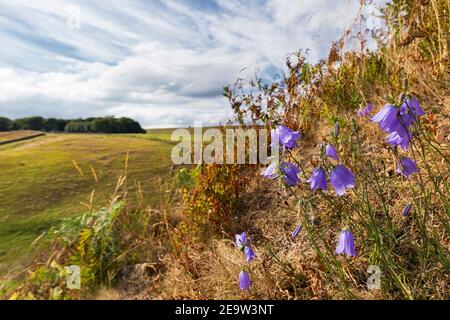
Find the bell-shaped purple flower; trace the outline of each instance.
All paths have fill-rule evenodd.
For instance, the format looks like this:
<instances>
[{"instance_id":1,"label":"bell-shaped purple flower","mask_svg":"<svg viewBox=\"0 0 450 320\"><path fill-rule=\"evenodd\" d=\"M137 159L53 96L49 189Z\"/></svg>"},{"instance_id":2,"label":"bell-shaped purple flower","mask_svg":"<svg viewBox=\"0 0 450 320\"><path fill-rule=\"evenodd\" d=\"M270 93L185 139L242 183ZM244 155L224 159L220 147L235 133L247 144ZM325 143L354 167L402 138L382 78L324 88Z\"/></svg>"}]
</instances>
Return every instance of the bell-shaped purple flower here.
<instances>
[{"instance_id":1,"label":"bell-shaped purple flower","mask_svg":"<svg viewBox=\"0 0 450 320\"><path fill-rule=\"evenodd\" d=\"M245 232L240 233L242 234L236 234L235 237L236 241L236 245L239 250L242 250L247 244L247 233Z\"/></svg>"},{"instance_id":2,"label":"bell-shaped purple flower","mask_svg":"<svg viewBox=\"0 0 450 320\"><path fill-rule=\"evenodd\" d=\"M371 119L372 122L378 122L381 129L386 132L392 132L393 126L397 125L398 123L397 114L398 116L398 110L395 106L391 105L385 105L381 111L380 111L374 116Z\"/></svg>"},{"instance_id":3,"label":"bell-shaped purple flower","mask_svg":"<svg viewBox=\"0 0 450 320\"><path fill-rule=\"evenodd\" d=\"M407 101L402 104L400 108L400 114L399 123L403 129L409 129L409 125L416 123L419 117L425 114L418 101L415 97L413 97Z\"/></svg>"},{"instance_id":4,"label":"bell-shaped purple flower","mask_svg":"<svg viewBox=\"0 0 450 320\"><path fill-rule=\"evenodd\" d=\"M340 234L338 239L338 243L335 252L337 254L344 254L347 256L356 256L356 253L354 239L353 235L350 230L342 230Z\"/></svg>"},{"instance_id":5,"label":"bell-shaped purple flower","mask_svg":"<svg viewBox=\"0 0 450 320\"><path fill-rule=\"evenodd\" d=\"M239 275L239 286L241 290L249 290L251 285L251 282L249 273L245 271L241 271Z\"/></svg>"},{"instance_id":6,"label":"bell-shaped purple flower","mask_svg":"<svg viewBox=\"0 0 450 320\"><path fill-rule=\"evenodd\" d=\"M415 112L411 110L409 106L405 103L403 103L400 108L400 115L398 119L397 127L391 129L394 131L398 131L399 128L408 129L409 129L410 125L415 123L417 121L418 117L415 113Z\"/></svg>"},{"instance_id":7,"label":"bell-shaped purple flower","mask_svg":"<svg viewBox=\"0 0 450 320\"><path fill-rule=\"evenodd\" d=\"M343 165L341 164L337 166L336 166L330 175L330 181L336 191L336 193L340 196L344 195L347 188L353 188L355 184L355 177L353 173Z\"/></svg>"},{"instance_id":8,"label":"bell-shaped purple flower","mask_svg":"<svg viewBox=\"0 0 450 320\"><path fill-rule=\"evenodd\" d=\"M294 230L291 235L291 239L295 239L299 233L301 231L302 227L300 224L299 226L297 226Z\"/></svg>"},{"instance_id":9,"label":"bell-shaped purple flower","mask_svg":"<svg viewBox=\"0 0 450 320\"><path fill-rule=\"evenodd\" d=\"M410 130L410 126L416 122L419 117L425 114L418 101L414 96L408 100L402 103L399 109L391 105L387 105L378 113L372 118L372 122L379 122L380 128L389 134L387 137L387 142L394 146L400 146L405 152L408 148L412 137L412 133Z\"/></svg>"},{"instance_id":10,"label":"bell-shaped purple flower","mask_svg":"<svg viewBox=\"0 0 450 320\"><path fill-rule=\"evenodd\" d=\"M310 178L307 182L310 183L310 186L312 190L322 189L323 190L327 190L327 183L326 174L325 170L321 167L318 167L314 169Z\"/></svg>"},{"instance_id":11,"label":"bell-shaped purple flower","mask_svg":"<svg viewBox=\"0 0 450 320\"><path fill-rule=\"evenodd\" d=\"M277 163L273 162L262 172L262 174L265 178L274 179L278 177L278 171L279 167L278 167Z\"/></svg>"},{"instance_id":12,"label":"bell-shaped purple flower","mask_svg":"<svg viewBox=\"0 0 450 320\"><path fill-rule=\"evenodd\" d=\"M364 109L360 109L357 111L357 115L360 117L364 117L368 115L372 110L374 106L372 106L374 105L369 103Z\"/></svg>"},{"instance_id":13,"label":"bell-shaped purple flower","mask_svg":"<svg viewBox=\"0 0 450 320\"><path fill-rule=\"evenodd\" d=\"M387 135L386 139L387 143L388 143L394 146L399 146L405 151L407 150L412 137L412 133L407 128L400 127L397 131L393 131Z\"/></svg>"},{"instance_id":14,"label":"bell-shaped purple flower","mask_svg":"<svg viewBox=\"0 0 450 320\"><path fill-rule=\"evenodd\" d=\"M411 158L407 157L403 157L399 162L397 170L397 172L403 175L408 178L409 178L411 174L416 173L419 171L417 166L415 162Z\"/></svg>"},{"instance_id":15,"label":"bell-shaped purple flower","mask_svg":"<svg viewBox=\"0 0 450 320\"><path fill-rule=\"evenodd\" d=\"M335 147L333 145L329 144L327 144L325 149L326 153L326 155L334 159L334 160L338 160L339 159L338 154Z\"/></svg>"},{"instance_id":16,"label":"bell-shaped purple flower","mask_svg":"<svg viewBox=\"0 0 450 320\"><path fill-rule=\"evenodd\" d=\"M298 176L300 172L300 171L294 164L287 162L283 162L280 167L280 170L284 173L284 177L286 181L289 186L294 186L298 184L300 180Z\"/></svg>"},{"instance_id":17,"label":"bell-shaped purple flower","mask_svg":"<svg viewBox=\"0 0 450 320\"><path fill-rule=\"evenodd\" d=\"M412 208L412 203L408 203L404 208L402 212L402 214L404 217L408 216Z\"/></svg>"},{"instance_id":18,"label":"bell-shaped purple flower","mask_svg":"<svg viewBox=\"0 0 450 320\"><path fill-rule=\"evenodd\" d=\"M425 111L422 108L417 98L413 96L406 102L407 105L411 111L416 117L421 117L419 116L425 115Z\"/></svg>"},{"instance_id":19,"label":"bell-shaped purple flower","mask_svg":"<svg viewBox=\"0 0 450 320\"><path fill-rule=\"evenodd\" d=\"M271 133L272 144L275 142L280 144L284 146L285 148L289 149L293 149L297 147L298 147L297 142L297 141L301 136L302 135L298 132L294 131L288 127L283 125L279 125L276 129L272 130Z\"/></svg>"},{"instance_id":20,"label":"bell-shaped purple flower","mask_svg":"<svg viewBox=\"0 0 450 320\"><path fill-rule=\"evenodd\" d=\"M249 262L255 259L256 257L255 253L254 253L253 249L247 246L244 249L245 260L248 262Z\"/></svg>"}]
</instances>

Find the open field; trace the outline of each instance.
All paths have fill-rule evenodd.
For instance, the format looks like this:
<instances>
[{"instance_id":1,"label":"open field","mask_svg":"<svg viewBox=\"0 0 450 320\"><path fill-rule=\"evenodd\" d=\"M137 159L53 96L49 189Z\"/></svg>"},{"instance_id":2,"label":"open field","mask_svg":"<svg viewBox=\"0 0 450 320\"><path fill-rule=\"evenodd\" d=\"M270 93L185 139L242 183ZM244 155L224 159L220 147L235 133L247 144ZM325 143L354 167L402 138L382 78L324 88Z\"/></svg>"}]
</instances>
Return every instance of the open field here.
<instances>
[{"instance_id":1,"label":"open field","mask_svg":"<svg viewBox=\"0 0 450 320\"><path fill-rule=\"evenodd\" d=\"M0 146L0 230L0 273L16 265L26 263L39 249L29 247L36 238L48 231L51 226L57 225L62 218L83 213L87 209L82 203L89 204L92 190L95 190L94 204L101 204L106 202L113 192L119 176L125 174L125 161L128 150L129 154L127 181L131 196L135 193L137 182L141 183L145 202L151 206L157 204L161 194L159 180L169 176L170 168L170 151L173 143L166 140L171 137L169 132L152 131L144 135L109 135L49 134L33 139ZM44 236L37 244L37 248L45 248L48 238ZM99 183L94 180L91 167L95 170ZM15 135L24 133L15 131ZM74 166L75 161L79 169Z\"/></svg>"}]
</instances>

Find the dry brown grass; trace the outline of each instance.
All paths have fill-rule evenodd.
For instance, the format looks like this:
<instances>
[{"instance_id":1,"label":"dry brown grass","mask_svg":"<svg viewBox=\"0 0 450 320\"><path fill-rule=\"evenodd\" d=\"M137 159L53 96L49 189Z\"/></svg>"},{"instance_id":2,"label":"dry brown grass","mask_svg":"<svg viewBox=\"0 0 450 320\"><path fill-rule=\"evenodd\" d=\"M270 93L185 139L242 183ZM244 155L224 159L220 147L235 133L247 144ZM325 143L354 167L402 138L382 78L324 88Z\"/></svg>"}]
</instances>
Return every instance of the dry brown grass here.
<instances>
[{"instance_id":1,"label":"dry brown grass","mask_svg":"<svg viewBox=\"0 0 450 320\"><path fill-rule=\"evenodd\" d=\"M237 233L247 231L251 237L251 243L258 258L251 263L252 288L250 292L239 291L237 277L243 263L243 256L235 247L233 234L217 235L205 243L185 242L182 253L169 252L160 258L161 267L156 274L145 279L142 289L134 294L124 293L120 298L133 299L343 299L347 296L330 280L304 229L295 240L291 240L290 235L294 228L302 222L300 212L288 207L296 201L287 190L282 190L279 183L268 181L256 177L248 190L247 208L239 215L231 228ZM385 149L383 141L384 136L376 126L363 119L357 121L361 128L363 153L375 163L386 162L386 175L395 171L396 163L394 156ZM349 291L356 297L363 299L379 299L388 297L377 291L368 291L365 283L367 276L365 271L370 263L361 255L350 263L339 256L344 272L350 283ZM407 226L401 212L408 199L413 197L406 180L397 180L392 189L392 199L398 199L391 203L394 223L405 228L412 236L399 243L402 247L397 249L408 255L409 241L420 241L414 235L418 228L413 224ZM309 141L303 141L296 155L301 158L306 169L311 170L314 164L319 142L325 138L330 128L316 131ZM339 214L325 204L320 204L310 212L310 217L322 227L329 230L339 230ZM436 271L433 283L434 289L445 295L446 276ZM438 219L440 213L430 216L426 226L430 233L440 229ZM443 112L437 115L440 128L448 126L450 122ZM435 135L441 143L449 140L450 133L437 130ZM438 154L428 155L440 164L439 169L445 172L448 168L439 158ZM442 246L449 248L449 235L444 232L440 234ZM336 232L329 232L324 236L327 242L334 245ZM423 104L428 111L432 107L433 99ZM441 204L436 198L433 202L438 210L442 210ZM175 225L168 230L169 234L177 231ZM422 178L428 182L429 178L424 171ZM351 118L354 114L348 113L340 116ZM304 193L308 189L303 177ZM433 274L433 266L427 271ZM325 123L319 124L321 128L326 127ZM357 221L359 217L355 214L353 218ZM364 170L363 166L354 170ZM412 288L418 284L410 283ZM448 101L448 96L441 96ZM360 165L365 162L361 158Z\"/></svg>"}]
</instances>

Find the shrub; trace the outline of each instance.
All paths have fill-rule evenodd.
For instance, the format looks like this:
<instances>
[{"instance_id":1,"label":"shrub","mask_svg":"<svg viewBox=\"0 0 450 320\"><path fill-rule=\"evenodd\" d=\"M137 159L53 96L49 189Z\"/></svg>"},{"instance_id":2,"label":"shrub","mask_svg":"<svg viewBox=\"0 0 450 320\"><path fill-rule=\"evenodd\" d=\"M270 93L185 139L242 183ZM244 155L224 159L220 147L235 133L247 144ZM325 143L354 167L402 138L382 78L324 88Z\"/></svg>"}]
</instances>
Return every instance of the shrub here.
<instances>
[{"instance_id":1,"label":"shrub","mask_svg":"<svg viewBox=\"0 0 450 320\"><path fill-rule=\"evenodd\" d=\"M234 165L208 164L190 170L184 169L178 174L179 186L182 192L183 198L185 205L184 213L188 220L184 222L182 228L187 228L193 237L204 240L215 234L222 232L230 232L233 228L233 222L236 217L240 215L245 195L248 191L247 187L249 183L251 175L254 174L256 167L247 168L246 166Z\"/></svg>"}]
</instances>

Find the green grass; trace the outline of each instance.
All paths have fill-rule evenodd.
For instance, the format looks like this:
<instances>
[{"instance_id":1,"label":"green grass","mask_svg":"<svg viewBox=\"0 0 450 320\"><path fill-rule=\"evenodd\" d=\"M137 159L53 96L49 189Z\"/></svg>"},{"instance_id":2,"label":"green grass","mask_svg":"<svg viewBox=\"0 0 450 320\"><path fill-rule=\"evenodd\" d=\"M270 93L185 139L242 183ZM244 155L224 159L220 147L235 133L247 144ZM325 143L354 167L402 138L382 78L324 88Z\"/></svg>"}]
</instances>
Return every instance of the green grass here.
<instances>
[{"instance_id":1,"label":"green grass","mask_svg":"<svg viewBox=\"0 0 450 320\"><path fill-rule=\"evenodd\" d=\"M90 203L91 192L95 189L94 204L101 205L107 202L114 191L118 178L125 173L125 159L129 150L127 181L130 196L135 196L137 181L141 183L145 204L157 205L162 195L160 180L168 177L170 173L170 152L173 145L170 141L170 130L156 130L144 135L92 135L70 134L52 134L29 140L0 146L0 274L16 266L25 264L48 244L48 237L43 237L34 248L30 247L34 240L65 217L80 214L88 210L82 203ZM95 169L98 180L98 184L93 177L91 166ZM77 163L83 174L76 169L73 160Z\"/></svg>"}]
</instances>

